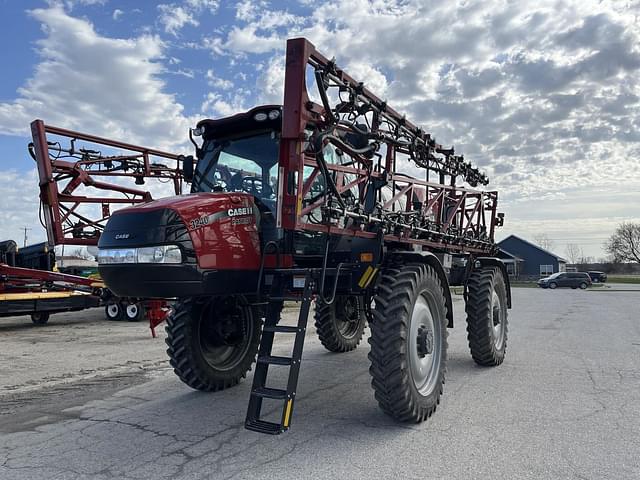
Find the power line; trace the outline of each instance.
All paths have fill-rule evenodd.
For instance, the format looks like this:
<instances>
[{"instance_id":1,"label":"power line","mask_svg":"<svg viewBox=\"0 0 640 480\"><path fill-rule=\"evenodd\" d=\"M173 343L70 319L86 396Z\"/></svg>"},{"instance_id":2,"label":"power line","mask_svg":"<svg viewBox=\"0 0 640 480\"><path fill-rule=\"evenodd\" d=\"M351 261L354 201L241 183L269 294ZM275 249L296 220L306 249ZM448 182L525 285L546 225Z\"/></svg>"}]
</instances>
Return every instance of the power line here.
<instances>
[{"instance_id":1,"label":"power line","mask_svg":"<svg viewBox=\"0 0 640 480\"><path fill-rule=\"evenodd\" d=\"M23 227L20 229L24 230L24 236L23 247L26 247L27 245L27 240L28 238L27 231L32 230L32 228L27 227Z\"/></svg>"}]
</instances>

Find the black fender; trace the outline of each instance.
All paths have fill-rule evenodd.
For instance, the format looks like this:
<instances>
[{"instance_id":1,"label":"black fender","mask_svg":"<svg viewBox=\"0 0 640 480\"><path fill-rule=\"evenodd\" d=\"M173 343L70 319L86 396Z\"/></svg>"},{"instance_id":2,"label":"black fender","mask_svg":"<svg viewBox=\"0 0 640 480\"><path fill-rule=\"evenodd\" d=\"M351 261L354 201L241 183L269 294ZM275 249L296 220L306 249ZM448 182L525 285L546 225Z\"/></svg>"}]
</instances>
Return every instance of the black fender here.
<instances>
[{"instance_id":1,"label":"black fender","mask_svg":"<svg viewBox=\"0 0 640 480\"><path fill-rule=\"evenodd\" d=\"M436 272L443 287L447 311L447 328L453 328L453 311L451 291L450 291L447 273L436 255L427 251L393 251L386 254L384 259L384 263L406 264L413 263L423 263L432 267Z\"/></svg>"},{"instance_id":2,"label":"black fender","mask_svg":"<svg viewBox=\"0 0 640 480\"><path fill-rule=\"evenodd\" d=\"M491 267L496 267L500 269L503 275L506 287L507 297L507 306L510 310L512 307L512 303L510 281L509 276L507 272L505 264L498 258L492 257L477 257L474 261L474 269L484 268Z\"/></svg>"}]
</instances>

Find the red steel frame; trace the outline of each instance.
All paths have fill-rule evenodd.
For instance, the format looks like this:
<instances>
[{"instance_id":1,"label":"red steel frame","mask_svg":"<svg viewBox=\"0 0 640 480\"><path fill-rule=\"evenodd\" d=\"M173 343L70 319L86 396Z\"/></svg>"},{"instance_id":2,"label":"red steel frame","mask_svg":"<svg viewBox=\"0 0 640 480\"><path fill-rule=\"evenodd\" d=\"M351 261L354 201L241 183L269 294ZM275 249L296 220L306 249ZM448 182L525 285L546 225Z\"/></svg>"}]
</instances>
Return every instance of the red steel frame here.
<instances>
[{"instance_id":1,"label":"red steel frame","mask_svg":"<svg viewBox=\"0 0 640 480\"><path fill-rule=\"evenodd\" d=\"M62 290L73 289L78 289L92 292L97 289L105 287L101 281L89 278L56 272L17 267L15 267L0 263L0 292L4 293L13 292L42 291L42 284L50 284L59 283Z\"/></svg>"},{"instance_id":2,"label":"red steel frame","mask_svg":"<svg viewBox=\"0 0 640 480\"><path fill-rule=\"evenodd\" d=\"M322 198L313 204L303 207L303 199L320 170L314 156L304 152L302 146L305 139L305 127L309 124L321 127L326 124L324 108L309 99L306 79L308 66L322 68L333 63L316 51L315 47L304 38L289 40L287 44L283 118L279 160L280 176L278 198L278 226L291 230L309 230L334 234L373 238L377 234L357 229L347 229L332 225L304 222L305 215L322 205L326 198ZM393 203L403 195L407 197L407 211L411 208L411 200L415 195L422 198L422 215L434 217L435 229L434 234L422 239L404 232L385 235L385 241L409 243L427 248L433 248L474 253L491 253L496 223L498 193L494 191L484 192L455 186L455 175L450 178L451 185L445 185L441 174L441 183L434 183L412 178L396 173L396 153L403 153L401 149L387 144L385 163L388 184L393 186L394 197L384 207L394 209ZM364 196L366 182L370 176L380 178L381 174L374 171L367 172L363 164L367 160L351 156L357 161L351 166L328 164L326 168L335 173L339 193L358 185L361 203ZM344 72L339 69L336 74L344 83L360 88L361 95L378 104L384 104L381 100ZM402 124L408 129L419 131L419 129L385 104L387 114L402 120ZM461 243L454 240L460 237L477 238L483 241ZM305 180L302 172L305 166L313 168L311 176ZM355 179L344 186L341 180L346 173ZM454 205L454 209L445 210L446 205ZM286 185L294 185L296 189L287 189Z\"/></svg>"},{"instance_id":3,"label":"red steel frame","mask_svg":"<svg viewBox=\"0 0 640 480\"><path fill-rule=\"evenodd\" d=\"M151 201L151 195L148 191L129 187L110 181L100 181L95 178L103 177L114 179L121 177L127 177L165 179L172 182L175 195L182 194L183 176L180 164L182 156L153 149L130 144L47 125L41 120L36 120L31 123L34 150L39 176L40 198L49 243L53 245L97 245L99 236L111 212L111 207L126 204L130 205ZM48 135L83 141L91 144L119 150L125 152L120 155L105 157L87 154L79 151L69 161L57 158L61 148L48 143ZM104 167L105 162L131 162L138 167L134 173L123 171L115 171ZM101 214L99 218L91 218L79 212L78 208L84 204L101 204ZM80 195L76 192L80 186L91 187L106 193L99 196ZM99 234L88 237L78 234L78 222L83 228L89 227ZM173 168L151 162L153 157L177 162ZM120 197L109 197L107 193L120 193Z\"/></svg>"}]
</instances>

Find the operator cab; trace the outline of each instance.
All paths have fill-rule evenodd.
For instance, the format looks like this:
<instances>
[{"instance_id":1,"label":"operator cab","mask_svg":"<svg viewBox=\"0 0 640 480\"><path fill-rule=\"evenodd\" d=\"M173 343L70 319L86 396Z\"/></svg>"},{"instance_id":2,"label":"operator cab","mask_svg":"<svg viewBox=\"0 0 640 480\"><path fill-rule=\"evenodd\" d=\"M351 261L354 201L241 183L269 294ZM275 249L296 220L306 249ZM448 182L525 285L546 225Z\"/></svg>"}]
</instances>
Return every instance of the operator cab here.
<instances>
[{"instance_id":1,"label":"operator cab","mask_svg":"<svg viewBox=\"0 0 640 480\"><path fill-rule=\"evenodd\" d=\"M217 120L201 120L193 133L202 136L203 142L201 146L195 145L198 159L192 182L191 192L244 192L253 195L260 210L276 216L276 196L278 184L278 161L281 126L281 107L270 105L255 108L247 112Z\"/></svg>"}]
</instances>

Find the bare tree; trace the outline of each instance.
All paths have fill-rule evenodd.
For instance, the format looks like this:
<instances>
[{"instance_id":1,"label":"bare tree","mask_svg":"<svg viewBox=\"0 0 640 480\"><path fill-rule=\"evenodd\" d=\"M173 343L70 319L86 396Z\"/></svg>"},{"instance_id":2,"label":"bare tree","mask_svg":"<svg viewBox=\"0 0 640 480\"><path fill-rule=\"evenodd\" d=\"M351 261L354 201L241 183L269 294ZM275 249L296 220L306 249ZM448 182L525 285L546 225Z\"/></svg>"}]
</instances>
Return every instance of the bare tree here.
<instances>
[{"instance_id":1,"label":"bare tree","mask_svg":"<svg viewBox=\"0 0 640 480\"><path fill-rule=\"evenodd\" d=\"M605 244L605 250L613 257L615 262L633 262L640 263L640 223L622 222L617 228L613 234Z\"/></svg>"},{"instance_id":2,"label":"bare tree","mask_svg":"<svg viewBox=\"0 0 640 480\"><path fill-rule=\"evenodd\" d=\"M85 259L90 259L93 257L92 256L88 254L87 249L82 247L76 249L71 252L70 253L71 256L76 258Z\"/></svg>"},{"instance_id":3,"label":"bare tree","mask_svg":"<svg viewBox=\"0 0 640 480\"><path fill-rule=\"evenodd\" d=\"M548 237L546 233L539 233L541 234L537 234L533 237L536 244L546 250L550 250L554 248L555 245L553 241Z\"/></svg>"},{"instance_id":4,"label":"bare tree","mask_svg":"<svg viewBox=\"0 0 640 480\"><path fill-rule=\"evenodd\" d=\"M581 261L585 258L582 248L578 244L574 243L570 243L566 245L566 249L565 251L567 258L571 264L584 263Z\"/></svg>"}]
</instances>

